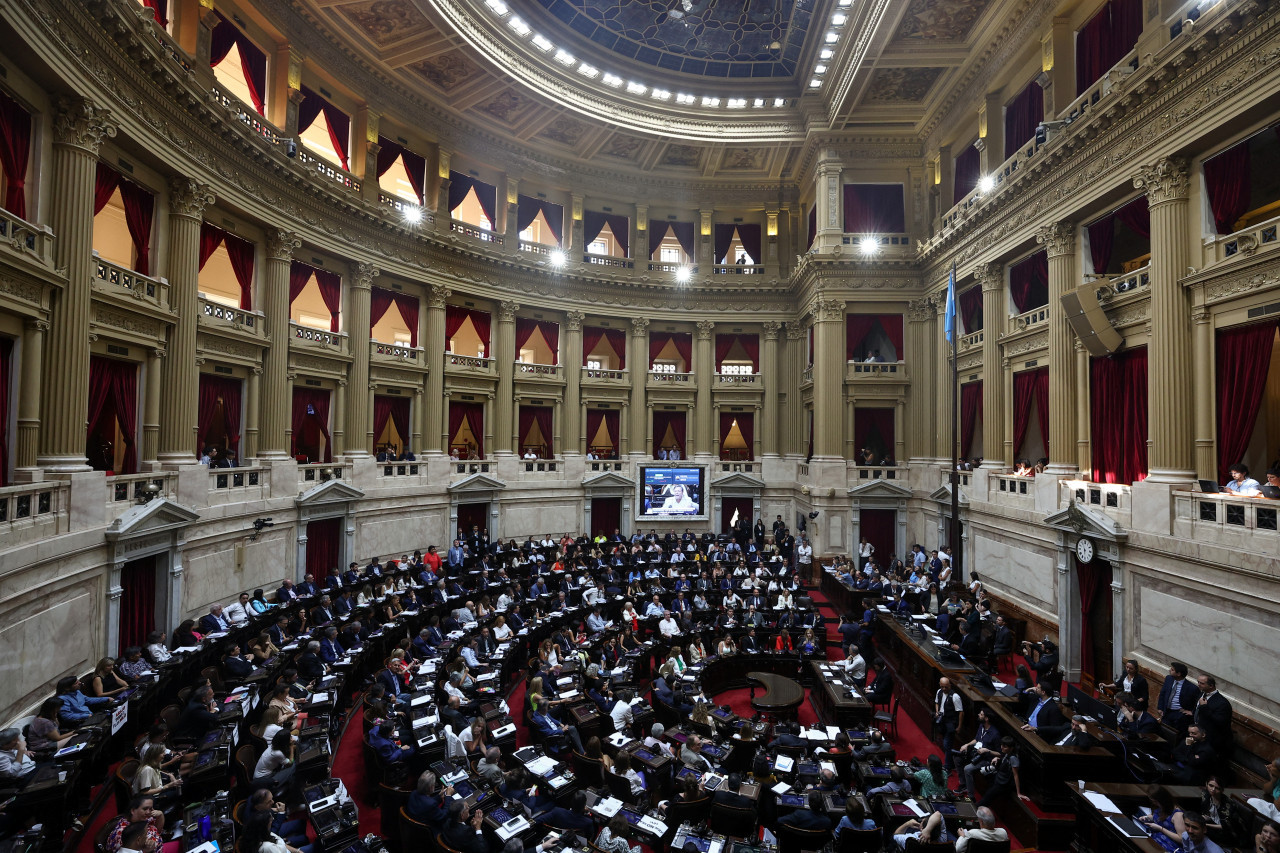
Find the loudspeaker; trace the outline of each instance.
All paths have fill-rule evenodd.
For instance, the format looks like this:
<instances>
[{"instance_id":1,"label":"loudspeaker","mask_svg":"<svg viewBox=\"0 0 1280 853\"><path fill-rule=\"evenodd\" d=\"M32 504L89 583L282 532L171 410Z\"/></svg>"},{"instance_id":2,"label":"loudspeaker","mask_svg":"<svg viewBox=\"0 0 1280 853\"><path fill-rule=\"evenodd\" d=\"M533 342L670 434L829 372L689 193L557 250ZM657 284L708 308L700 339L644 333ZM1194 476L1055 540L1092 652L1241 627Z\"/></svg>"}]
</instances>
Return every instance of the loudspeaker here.
<instances>
[{"instance_id":1,"label":"loudspeaker","mask_svg":"<svg viewBox=\"0 0 1280 853\"><path fill-rule=\"evenodd\" d=\"M1104 311L1097 301L1096 284L1088 283L1063 295L1060 301L1067 320L1091 356L1096 357L1110 355L1123 347L1123 337L1111 326Z\"/></svg>"}]
</instances>

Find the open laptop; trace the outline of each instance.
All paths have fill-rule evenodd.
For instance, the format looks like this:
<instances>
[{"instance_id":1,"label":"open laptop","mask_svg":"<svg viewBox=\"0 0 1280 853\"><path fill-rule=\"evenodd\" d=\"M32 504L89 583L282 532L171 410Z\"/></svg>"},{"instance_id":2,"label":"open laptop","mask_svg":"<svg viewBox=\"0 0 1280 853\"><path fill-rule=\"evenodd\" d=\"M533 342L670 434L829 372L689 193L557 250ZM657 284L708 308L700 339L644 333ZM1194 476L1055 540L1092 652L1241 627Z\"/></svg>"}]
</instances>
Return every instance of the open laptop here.
<instances>
[{"instance_id":1,"label":"open laptop","mask_svg":"<svg viewBox=\"0 0 1280 853\"><path fill-rule=\"evenodd\" d=\"M1200 479L1198 482L1199 487L1202 492L1208 494L1221 493L1224 491L1214 480L1204 479Z\"/></svg>"}]
</instances>

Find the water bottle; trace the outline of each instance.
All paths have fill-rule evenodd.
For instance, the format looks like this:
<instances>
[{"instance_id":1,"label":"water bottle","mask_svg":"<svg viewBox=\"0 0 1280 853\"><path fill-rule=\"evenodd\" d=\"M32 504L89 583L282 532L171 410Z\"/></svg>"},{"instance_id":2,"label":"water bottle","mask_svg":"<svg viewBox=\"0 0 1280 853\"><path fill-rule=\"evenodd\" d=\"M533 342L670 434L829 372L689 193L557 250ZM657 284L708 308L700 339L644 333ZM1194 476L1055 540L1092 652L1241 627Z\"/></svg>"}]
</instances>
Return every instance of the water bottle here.
<instances>
[{"instance_id":1,"label":"water bottle","mask_svg":"<svg viewBox=\"0 0 1280 853\"><path fill-rule=\"evenodd\" d=\"M211 837L211 819L209 815L205 813L199 820L199 830L201 841L209 841Z\"/></svg>"}]
</instances>

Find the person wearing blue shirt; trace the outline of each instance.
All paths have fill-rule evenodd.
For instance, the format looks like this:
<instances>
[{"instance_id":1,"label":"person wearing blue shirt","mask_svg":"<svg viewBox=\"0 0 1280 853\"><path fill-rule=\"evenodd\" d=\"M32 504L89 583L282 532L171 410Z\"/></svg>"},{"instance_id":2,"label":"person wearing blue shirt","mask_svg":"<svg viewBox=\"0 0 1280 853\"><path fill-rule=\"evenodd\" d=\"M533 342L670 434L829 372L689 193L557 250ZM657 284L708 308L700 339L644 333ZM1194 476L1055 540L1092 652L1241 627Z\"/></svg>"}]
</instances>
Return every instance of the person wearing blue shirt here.
<instances>
[{"instance_id":1,"label":"person wearing blue shirt","mask_svg":"<svg viewBox=\"0 0 1280 853\"><path fill-rule=\"evenodd\" d=\"M836 835L838 836L847 829L851 829L859 831L869 831L879 829L874 821L867 817L862 799L858 797L849 796L846 800L845 812L836 828Z\"/></svg>"},{"instance_id":2,"label":"person wearing blue shirt","mask_svg":"<svg viewBox=\"0 0 1280 853\"><path fill-rule=\"evenodd\" d=\"M444 827L448 814L443 805L443 801L437 793L437 778L434 772L427 770L420 775L415 790L409 797L405 809L408 815L419 822L428 824L438 831ZM439 793L445 797L451 797L454 789L450 786Z\"/></svg>"},{"instance_id":3,"label":"person wearing blue shirt","mask_svg":"<svg viewBox=\"0 0 1280 853\"><path fill-rule=\"evenodd\" d=\"M369 744L382 761L388 763L399 763L404 762L413 757L414 751L412 746L400 746L394 740L395 728L394 721L384 720L380 725L370 731L368 737Z\"/></svg>"},{"instance_id":4,"label":"person wearing blue shirt","mask_svg":"<svg viewBox=\"0 0 1280 853\"><path fill-rule=\"evenodd\" d=\"M1036 731L1039 727L1052 728L1063 724L1063 716L1061 711L1043 683L1038 683L1033 688L1033 699L1036 704L1028 716L1028 723L1023 726L1023 730Z\"/></svg>"},{"instance_id":5,"label":"person wearing blue shirt","mask_svg":"<svg viewBox=\"0 0 1280 853\"><path fill-rule=\"evenodd\" d=\"M56 693L62 705L59 716L62 721L77 726L84 723L93 716L95 707L108 708L112 706L112 700L108 697L89 697L81 692L82 681L74 676L67 676L58 681Z\"/></svg>"},{"instance_id":6,"label":"person wearing blue shirt","mask_svg":"<svg viewBox=\"0 0 1280 853\"><path fill-rule=\"evenodd\" d=\"M465 551L462 546L460 539L455 539L452 547L448 550L446 560L449 566L453 569L458 570L462 567L465 556Z\"/></svg>"},{"instance_id":7,"label":"person wearing blue shirt","mask_svg":"<svg viewBox=\"0 0 1280 853\"><path fill-rule=\"evenodd\" d=\"M563 724L549 714L549 706L540 694L534 694L530 699L533 712L532 719L534 725L544 737L567 736L573 743L575 751L581 754L585 753L580 735L576 727Z\"/></svg>"}]
</instances>

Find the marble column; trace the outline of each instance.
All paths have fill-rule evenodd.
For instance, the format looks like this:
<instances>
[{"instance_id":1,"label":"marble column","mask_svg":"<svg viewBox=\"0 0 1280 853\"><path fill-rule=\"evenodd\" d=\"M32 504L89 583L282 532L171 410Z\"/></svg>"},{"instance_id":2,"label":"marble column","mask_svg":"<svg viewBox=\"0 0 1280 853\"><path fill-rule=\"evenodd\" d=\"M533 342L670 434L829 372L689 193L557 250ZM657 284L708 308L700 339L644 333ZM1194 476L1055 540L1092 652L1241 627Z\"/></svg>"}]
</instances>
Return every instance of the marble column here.
<instances>
[{"instance_id":1,"label":"marble column","mask_svg":"<svg viewBox=\"0 0 1280 853\"><path fill-rule=\"evenodd\" d=\"M911 460L928 460L933 458L933 438L938 399L932 379L933 372L928 365L933 364L934 322L936 312L932 301L926 297L909 302L906 314L908 323L906 345L908 350L907 365L911 378L911 390L908 398L907 411L908 430L907 437L907 451Z\"/></svg>"},{"instance_id":2,"label":"marble column","mask_svg":"<svg viewBox=\"0 0 1280 853\"><path fill-rule=\"evenodd\" d=\"M938 414L934 421L933 443L935 459L946 466L950 465L953 453L951 444L952 420L957 416L958 403L954 400L952 375L951 344L945 340L945 310L946 296L945 291L933 300L935 319L934 329L936 337L934 351L937 361L934 391Z\"/></svg>"},{"instance_id":3,"label":"marble column","mask_svg":"<svg viewBox=\"0 0 1280 853\"><path fill-rule=\"evenodd\" d=\"M1074 351L1076 362L1076 396L1075 401L1077 434L1076 439L1076 457L1079 470L1083 472L1092 470L1090 408L1091 404L1090 379L1090 356L1083 343L1076 337L1074 344Z\"/></svg>"},{"instance_id":4,"label":"marble column","mask_svg":"<svg viewBox=\"0 0 1280 853\"><path fill-rule=\"evenodd\" d=\"M495 436L495 455L501 455L513 453L513 435L516 431L513 396L514 391L515 335L515 316L520 307L518 303L504 300L500 303L494 337L494 355L498 379L495 403L493 409L494 421L492 431Z\"/></svg>"},{"instance_id":5,"label":"marble column","mask_svg":"<svg viewBox=\"0 0 1280 853\"><path fill-rule=\"evenodd\" d=\"M293 251L300 246L300 239L292 232L269 227L266 233L265 265L262 283L264 323L269 344L263 355L263 375L261 383L259 454L262 458L281 459L290 456L289 436L292 406L289 375L290 316L289 279Z\"/></svg>"},{"instance_id":6,"label":"marble column","mask_svg":"<svg viewBox=\"0 0 1280 853\"><path fill-rule=\"evenodd\" d=\"M842 176L843 164L835 150L822 150L819 155L815 173L816 236L813 249L820 253L832 252L841 245L844 231L843 219ZM820 455L815 447L815 455Z\"/></svg>"},{"instance_id":7,"label":"marble column","mask_svg":"<svg viewBox=\"0 0 1280 853\"><path fill-rule=\"evenodd\" d=\"M91 283L94 272L93 246L94 194L98 152L103 140L117 133L109 113L88 99L62 95L54 101L52 158L49 171L51 190L49 224L57 239L54 243L54 264L67 275L68 286L55 295L45 340L47 369L41 379L41 415L38 465L50 472L89 471L85 453L89 390Z\"/></svg>"},{"instance_id":8,"label":"marble column","mask_svg":"<svg viewBox=\"0 0 1280 853\"><path fill-rule=\"evenodd\" d=\"M159 467L158 457L160 445L160 426L162 414L162 389L165 379L165 363L168 351L159 347L150 349L146 356L143 397L143 436L140 459L140 470L154 470ZM193 370L197 369L193 363Z\"/></svg>"},{"instance_id":9,"label":"marble column","mask_svg":"<svg viewBox=\"0 0 1280 853\"><path fill-rule=\"evenodd\" d=\"M701 320L696 323L697 328L694 355L694 363L691 367L696 382L695 409L692 413L693 423L688 425L694 438L693 454L712 455L718 426L712 411L712 388L716 378L715 373L713 337L715 322L708 320Z\"/></svg>"},{"instance_id":10,"label":"marble column","mask_svg":"<svg viewBox=\"0 0 1280 853\"><path fill-rule=\"evenodd\" d=\"M261 386L262 367L251 367L245 385L245 428L240 450L240 464L244 464L243 460L254 459L258 454L260 428L261 394Z\"/></svg>"},{"instance_id":11,"label":"marble column","mask_svg":"<svg viewBox=\"0 0 1280 853\"><path fill-rule=\"evenodd\" d=\"M630 353L628 357L631 385L629 404L630 414L630 445L628 449L629 454L635 456L651 455L646 440L648 429L647 421L649 410L646 399L646 386L648 374L648 331L649 319L642 317L631 317Z\"/></svg>"},{"instance_id":12,"label":"marble column","mask_svg":"<svg viewBox=\"0 0 1280 853\"><path fill-rule=\"evenodd\" d=\"M1048 294L1049 414L1041 413L1041 418L1049 423L1048 473L1062 475L1076 473L1076 449L1077 436L1075 419L1076 393L1076 369L1072 331L1065 318L1060 298L1077 287L1079 278L1076 250L1076 225L1069 222L1060 222L1039 228L1036 239L1045 246L1048 259Z\"/></svg>"},{"instance_id":13,"label":"marble column","mask_svg":"<svg viewBox=\"0 0 1280 853\"><path fill-rule=\"evenodd\" d=\"M423 344L427 368L424 402L425 413L424 442L422 451L429 453L447 453L448 436L447 405L445 394L445 352L449 342L445 340L446 310L446 300L451 294L450 289L439 286L431 286L427 293L428 312Z\"/></svg>"},{"instance_id":14,"label":"marble column","mask_svg":"<svg viewBox=\"0 0 1280 853\"><path fill-rule=\"evenodd\" d=\"M352 356L349 378L351 390L346 399L345 443L341 451L348 458L369 457L373 442L372 402L370 392L370 365L371 291L373 279L380 275L380 269L371 263L351 264L349 278L347 322L346 328Z\"/></svg>"},{"instance_id":15,"label":"marble column","mask_svg":"<svg viewBox=\"0 0 1280 853\"><path fill-rule=\"evenodd\" d=\"M780 436L780 446L784 455L797 455L803 457L807 452L808 423L800 389L805 363L805 349L808 329L798 320L786 323L787 342L784 357L784 386L787 390L787 406L782 409Z\"/></svg>"},{"instance_id":16,"label":"marble column","mask_svg":"<svg viewBox=\"0 0 1280 853\"><path fill-rule=\"evenodd\" d=\"M21 353L21 370L18 388L17 411L17 437L14 461L16 480L29 480L36 467L40 428L40 402L42 386L44 345L45 333L50 329L50 323L43 319L29 319L25 322Z\"/></svg>"},{"instance_id":17,"label":"marble column","mask_svg":"<svg viewBox=\"0 0 1280 853\"><path fill-rule=\"evenodd\" d=\"M1141 169L1133 181L1136 188L1146 190L1151 219L1150 244L1151 335L1148 350L1149 483L1181 484L1194 482L1194 387L1192 367L1191 315L1189 297L1178 282L1187 271L1190 259L1189 194L1189 170L1183 158L1168 158Z\"/></svg>"},{"instance_id":18,"label":"marble column","mask_svg":"<svg viewBox=\"0 0 1280 853\"><path fill-rule=\"evenodd\" d=\"M811 307L814 319L813 397L814 413L814 457L839 458L843 457L843 386L846 368L845 349L845 302L829 298L819 293Z\"/></svg>"},{"instance_id":19,"label":"marble column","mask_svg":"<svg viewBox=\"0 0 1280 853\"><path fill-rule=\"evenodd\" d=\"M568 311L566 315L561 338L561 350L557 359L562 367L566 380L562 418L557 420L562 438L558 446L560 455L580 454L584 452L582 432L581 380L583 357L583 345L582 326L585 314L579 311Z\"/></svg>"},{"instance_id":20,"label":"marble column","mask_svg":"<svg viewBox=\"0 0 1280 853\"><path fill-rule=\"evenodd\" d=\"M347 431L348 409L347 379L338 379L335 383L335 388L332 395L330 408L332 421L331 432L332 446L330 450L330 456L334 458L345 453L347 447L355 444L360 440L353 434L349 440ZM363 396L362 391L356 390L351 393L351 397Z\"/></svg>"},{"instance_id":21,"label":"marble column","mask_svg":"<svg viewBox=\"0 0 1280 853\"><path fill-rule=\"evenodd\" d=\"M983 446L983 468L998 469L1004 466L1003 456L1005 439L1003 414L1006 403L1004 395L1004 380L998 333L1006 313L1003 266L993 263L978 266L976 276L982 289L983 328L982 412Z\"/></svg>"},{"instance_id":22,"label":"marble column","mask_svg":"<svg viewBox=\"0 0 1280 853\"><path fill-rule=\"evenodd\" d=\"M779 456L780 452L778 425L779 405L778 400L779 376L778 341L782 326L780 322L770 321L762 324L762 335L763 339L759 380L762 387L763 397L763 404L761 408L761 420L757 434L763 456Z\"/></svg>"},{"instance_id":23,"label":"marble column","mask_svg":"<svg viewBox=\"0 0 1280 853\"><path fill-rule=\"evenodd\" d=\"M1216 428L1215 417L1216 412L1212 316L1205 306L1194 307L1192 314L1195 375L1194 380L1195 408L1195 465L1197 478L1216 479L1219 475L1215 449Z\"/></svg>"},{"instance_id":24,"label":"marble column","mask_svg":"<svg viewBox=\"0 0 1280 853\"><path fill-rule=\"evenodd\" d=\"M198 464L198 400L199 374L196 366L199 256L204 209L216 200L210 187L189 178L173 177L169 186L169 223L168 274L170 285L170 306L178 317L171 328L164 368L164 381L161 396L159 463L167 468Z\"/></svg>"}]
</instances>

